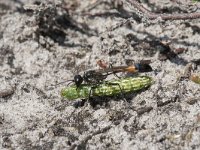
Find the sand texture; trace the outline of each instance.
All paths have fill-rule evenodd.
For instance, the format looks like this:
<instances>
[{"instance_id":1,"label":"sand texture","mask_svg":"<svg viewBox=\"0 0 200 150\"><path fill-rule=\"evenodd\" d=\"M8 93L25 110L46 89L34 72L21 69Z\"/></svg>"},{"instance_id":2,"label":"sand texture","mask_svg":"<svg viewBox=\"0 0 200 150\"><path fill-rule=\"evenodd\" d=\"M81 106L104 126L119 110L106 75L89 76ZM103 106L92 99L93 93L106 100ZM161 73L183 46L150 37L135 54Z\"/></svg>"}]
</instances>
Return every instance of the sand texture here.
<instances>
[{"instance_id":1,"label":"sand texture","mask_svg":"<svg viewBox=\"0 0 200 150\"><path fill-rule=\"evenodd\" d=\"M169 149L200 149L200 85L190 80L191 73L200 74L200 19L171 21L156 20L151 21L144 17L138 15L132 6L117 0L45 0L41 1L35 0L0 0L0 120L0 150L52 150L75 149L104 149L143 150L150 149L154 150ZM67 83L56 85L61 82L72 79L77 74L83 75L84 72L90 69L100 69L96 62L100 59L115 66L139 63L143 60L149 60L154 71L136 74L136 76L143 75L152 77L153 83L150 87L141 91L125 95L126 101L121 95L113 97L95 97L90 101L78 99L71 101L61 97L60 91L67 87ZM178 2L167 0L141 1L144 7L156 13L167 13L171 14L192 12L197 8L196 12L200 12L200 5L187 0ZM110 74L106 80L112 80L118 77ZM125 77L127 73L119 73L118 76Z\"/></svg>"}]
</instances>

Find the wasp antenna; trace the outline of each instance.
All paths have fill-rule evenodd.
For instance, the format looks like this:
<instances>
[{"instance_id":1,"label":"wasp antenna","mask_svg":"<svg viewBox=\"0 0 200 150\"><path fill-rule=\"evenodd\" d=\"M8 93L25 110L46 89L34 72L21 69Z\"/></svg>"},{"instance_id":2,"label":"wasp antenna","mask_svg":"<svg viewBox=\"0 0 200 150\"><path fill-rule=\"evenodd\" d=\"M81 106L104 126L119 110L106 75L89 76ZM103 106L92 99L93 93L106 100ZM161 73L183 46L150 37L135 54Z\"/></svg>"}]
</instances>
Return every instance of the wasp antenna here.
<instances>
[{"instance_id":1,"label":"wasp antenna","mask_svg":"<svg viewBox=\"0 0 200 150\"><path fill-rule=\"evenodd\" d=\"M50 86L56 86L64 83L69 82L67 85L67 86L71 83L75 81L73 80L65 80L67 81L63 81L56 84Z\"/></svg>"},{"instance_id":2,"label":"wasp antenna","mask_svg":"<svg viewBox=\"0 0 200 150\"><path fill-rule=\"evenodd\" d=\"M153 71L152 67L148 64L135 64L136 69L140 72L149 72Z\"/></svg>"},{"instance_id":3,"label":"wasp antenna","mask_svg":"<svg viewBox=\"0 0 200 150\"><path fill-rule=\"evenodd\" d=\"M66 85L68 86L72 83L76 81L73 80L69 80L71 81Z\"/></svg>"}]
</instances>

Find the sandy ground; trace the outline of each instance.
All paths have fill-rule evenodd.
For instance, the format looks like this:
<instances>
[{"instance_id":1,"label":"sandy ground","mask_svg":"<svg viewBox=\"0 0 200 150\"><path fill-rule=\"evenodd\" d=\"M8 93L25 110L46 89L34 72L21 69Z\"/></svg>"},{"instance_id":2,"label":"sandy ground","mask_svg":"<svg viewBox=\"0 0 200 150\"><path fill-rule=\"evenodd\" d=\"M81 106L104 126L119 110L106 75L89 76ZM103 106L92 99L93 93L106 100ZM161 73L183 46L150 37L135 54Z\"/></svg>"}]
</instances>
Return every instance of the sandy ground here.
<instances>
[{"instance_id":1,"label":"sandy ground","mask_svg":"<svg viewBox=\"0 0 200 150\"><path fill-rule=\"evenodd\" d=\"M103 1L77 0L60 2L62 1L10 0L6 1L0 0L0 97L0 149L25 149L29 150L72 149L194 149L200 149L200 86L188 79L191 70L196 73L200 72L199 60L200 56L200 19L182 21L154 22L142 21L134 12L131 6L126 4L122 5L119 1ZM151 60L151 65L154 71L143 75L151 76L155 83L147 89L129 96L130 101L128 104L119 97L105 98L98 98L95 107L86 102L84 106L76 108L73 106L82 100L70 101L59 96L61 89L66 87L66 84L51 86L66 80L73 79L74 75L90 69L99 69L95 61L102 59L114 65L126 65L133 61L138 62L142 60ZM169 13L190 12L195 8L186 6L189 2L185 0L185 5L162 0L150 5L144 4L145 7L152 11ZM118 25L131 16L134 17L122 25ZM164 53L167 48L171 50L172 55ZM169 42L168 47L160 42ZM109 75L108 80L117 77Z\"/></svg>"}]
</instances>

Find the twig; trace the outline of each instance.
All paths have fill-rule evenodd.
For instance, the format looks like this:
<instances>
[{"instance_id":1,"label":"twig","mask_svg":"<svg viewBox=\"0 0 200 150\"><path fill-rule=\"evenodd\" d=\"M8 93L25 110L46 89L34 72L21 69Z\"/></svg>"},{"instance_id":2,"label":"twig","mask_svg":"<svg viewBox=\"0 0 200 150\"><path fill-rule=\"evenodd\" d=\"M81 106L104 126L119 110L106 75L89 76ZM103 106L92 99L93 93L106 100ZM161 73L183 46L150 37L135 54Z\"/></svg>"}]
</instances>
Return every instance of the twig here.
<instances>
[{"instance_id":1,"label":"twig","mask_svg":"<svg viewBox=\"0 0 200 150\"><path fill-rule=\"evenodd\" d=\"M4 98L13 94L14 93L14 89L13 88L10 88L6 89L0 90L0 98Z\"/></svg>"},{"instance_id":2,"label":"twig","mask_svg":"<svg viewBox=\"0 0 200 150\"><path fill-rule=\"evenodd\" d=\"M136 111L139 116L147 112L149 112L154 108L150 106L148 107L149 106L145 107L142 107L137 109Z\"/></svg>"},{"instance_id":3,"label":"twig","mask_svg":"<svg viewBox=\"0 0 200 150\"><path fill-rule=\"evenodd\" d=\"M187 98L189 99L185 101L190 105L192 105L195 104L198 100L198 98L196 97L192 97L194 98Z\"/></svg>"},{"instance_id":4,"label":"twig","mask_svg":"<svg viewBox=\"0 0 200 150\"><path fill-rule=\"evenodd\" d=\"M190 13L174 14L159 14L153 13L148 10L145 8L139 3L135 0L124 0L129 3L135 8L139 11L145 14L148 18L148 19L153 20L160 18L163 20L180 20L191 19L195 19L200 18L200 13Z\"/></svg>"},{"instance_id":5,"label":"twig","mask_svg":"<svg viewBox=\"0 0 200 150\"><path fill-rule=\"evenodd\" d=\"M112 126L108 126L102 129L100 129L91 134L90 134L83 139L84 140L79 141L79 143L77 144L72 145L70 148L70 150L74 150L75 148L85 144L89 141L87 140L89 140L94 136L105 132L109 130L111 127Z\"/></svg>"}]
</instances>

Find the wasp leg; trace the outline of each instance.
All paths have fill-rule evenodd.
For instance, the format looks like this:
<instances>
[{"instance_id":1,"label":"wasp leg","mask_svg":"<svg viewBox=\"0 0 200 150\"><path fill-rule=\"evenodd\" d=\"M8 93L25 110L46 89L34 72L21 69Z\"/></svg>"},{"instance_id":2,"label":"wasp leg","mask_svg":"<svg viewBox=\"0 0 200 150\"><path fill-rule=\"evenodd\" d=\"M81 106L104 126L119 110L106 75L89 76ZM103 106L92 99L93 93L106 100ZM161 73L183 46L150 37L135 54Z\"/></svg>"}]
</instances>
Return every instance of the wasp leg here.
<instances>
[{"instance_id":1,"label":"wasp leg","mask_svg":"<svg viewBox=\"0 0 200 150\"><path fill-rule=\"evenodd\" d=\"M92 94L93 90L99 85L95 85L93 86L92 86L89 92L88 101L91 105L92 106L94 107L95 106L95 102L94 99L90 98L92 97Z\"/></svg>"},{"instance_id":2,"label":"wasp leg","mask_svg":"<svg viewBox=\"0 0 200 150\"><path fill-rule=\"evenodd\" d=\"M120 79L122 78L120 77L113 71L114 76ZM111 64L109 64L109 68L111 68L112 70L113 66L112 64Z\"/></svg>"}]
</instances>

